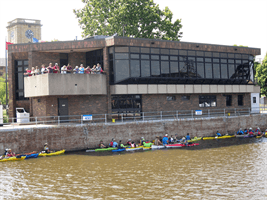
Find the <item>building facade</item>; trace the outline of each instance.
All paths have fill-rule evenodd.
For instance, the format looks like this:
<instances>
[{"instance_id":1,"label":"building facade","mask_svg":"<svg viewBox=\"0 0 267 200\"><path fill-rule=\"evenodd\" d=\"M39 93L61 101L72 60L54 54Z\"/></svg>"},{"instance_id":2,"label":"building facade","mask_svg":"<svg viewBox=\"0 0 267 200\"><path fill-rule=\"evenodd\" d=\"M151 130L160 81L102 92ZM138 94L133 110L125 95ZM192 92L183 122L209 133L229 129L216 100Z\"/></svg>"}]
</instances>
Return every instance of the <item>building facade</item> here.
<instances>
[{"instance_id":1,"label":"building facade","mask_svg":"<svg viewBox=\"0 0 267 200\"><path fill-rule=\"evenodd\" d=\"M118 113L131 114L153 111L191 110L198 110L224 108L240 108L257 107L259 100L260 87L254 85L254 56L260 55L260 49L230 46L158 40L120 37L93 37L87 40L46 43L10 45L8 55L9 69L9 116L15 116L15 107L24 107L33 116L83 115L88 114ZM69 63L72 67L82 65L91 67L98 63L102 66L104 74L47 74L28 77L22 76L27 67L46 65L51 62L61 65Z\"/></svg>"}]
</instances>

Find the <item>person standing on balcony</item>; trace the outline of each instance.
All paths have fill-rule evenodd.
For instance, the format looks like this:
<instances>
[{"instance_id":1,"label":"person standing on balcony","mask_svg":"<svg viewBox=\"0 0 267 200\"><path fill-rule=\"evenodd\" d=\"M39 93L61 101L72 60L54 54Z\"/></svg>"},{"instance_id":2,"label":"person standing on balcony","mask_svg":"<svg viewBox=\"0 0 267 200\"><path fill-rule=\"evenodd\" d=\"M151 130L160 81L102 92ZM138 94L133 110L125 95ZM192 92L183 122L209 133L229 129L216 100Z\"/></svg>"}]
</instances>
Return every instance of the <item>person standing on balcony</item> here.
<instances>
[{"instance_id":1,"label":"person standing on balcony","mask_svg":"<svg viewBox=\"0 0 267 200\"><path fill-rule=\"evenodd\" d=\"M85 74L90 74L91 68L90 70L90 66L89 65L86 69L85 67Z\"/></svg>"},{"instance_id":2,"label":"person standing on balcony","mask_svg":"<svg viewBox=\"0 0 267 200\"><path fill-rule=\"evenodd\" d=\"M66 65L62 65L64 66L61 68L61 74L66 74L67 73L67 69Z\"/></svg>"},{"instance_id":3,"label":"person standing on balcony","mask_svg":"<svg viewBox=\"0 0 267 200\"><path fill-rule=\"evenodd\" d=\"M81 64L79 70L78 74L79 73L80 74L84 74L84 69L83 64Z\"/></svg>"},{"instance_id":4,"label":"person standing on balcony","mask_svg":"<svg viewBox=\"0 0 267 200\"><path fill-rule=\"evenodd\" d=\"M100 74L102 70L101 65L98 63L96 67L96 74Z\"/></svg>"},{"instance_id":5,"label":"person standing on balcony","mask_svg":"<svg viewBox=\"0 0 267 200\"><path fill-rule=\"evenodd\" d=\"M91 70L91 74L96 74L96 66L95 64Z\"/></svg>"},{"instance_id":6,"label":"person standing on balcony","mask_svg":"<svg viewBox=\"0 0 267 200\"><path fill-rule=\"evenodd\" d=\"M39 67L37 65L35 68L35 75L39 75L40 73Z\"/></svg>"},{"instance_id":7,"label":"person standing on balcony","mask_svg":"<svg viewBox=\"0 0 267 200\"><path fill-rule=\"evenodd\" d=\"M49 66L47 67L48 73L53 73L53 70L52 63L49 63Z\"/></svg>"},{"instance_id":8,"label":"person standing on balcony","mask_svg":"<svg viewBox=\"0 0 267 200\"><path fill-rule=\"evenodd\" d=\"M68 64L66 68L67 68L66 74L67 73L68 74L72 73L72 68L70 64Z\"/></svg>"},{"instance_id":9,"label":"person standing on balcony","mask_svg":"<svg viewBox=\"0 0 267 200\"><path fill-rule=\"evenodd\" d=\"M55 62L55 66L53 68L53 73L60 73L60 70L57 62L56 64Z\"/></svg>"},{"instance_id":10,"label":"person standing on balcony","mask_svg":"<svg viewBox=\"0 0 267 200\"><path fill-rule=\"evenodd\" d=\"M43 74L47 73L47 69L46 69L44 64L42 64L41 67L41 74Z\"/></svg>"}]
</instances>

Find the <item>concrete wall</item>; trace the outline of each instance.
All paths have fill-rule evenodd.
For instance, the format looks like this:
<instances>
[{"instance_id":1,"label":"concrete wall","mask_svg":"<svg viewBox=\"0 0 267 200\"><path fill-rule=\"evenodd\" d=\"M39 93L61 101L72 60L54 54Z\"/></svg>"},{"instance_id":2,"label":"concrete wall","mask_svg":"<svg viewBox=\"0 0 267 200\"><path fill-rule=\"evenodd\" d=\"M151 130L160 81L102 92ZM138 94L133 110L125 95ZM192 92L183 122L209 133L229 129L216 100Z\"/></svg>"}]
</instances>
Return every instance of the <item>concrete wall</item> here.
<instances>
[{"instance_id":1,"label":"concrete wall","mask_svg":"<svg viewBox=\"0 0 267 200\"><path fill-rule=\"evenodd\" d=\"M42 75L32 76L24 78L24 87L25 97L51 96L54 95L107 95L106 80L106 75L102 74L44 74Z\"/></svg>"},{"instance_id":2,"label":"concrete wall","mask_svg":"<svg viewBox=\"0 0 267 200\"><path fill-rule=\"evenodd\" d=\"M188 120L172 121L152 122L137 123L117 124L103 125L105 124L93 125L52 127L15 129L5 130L0 128L0 152L4 152L4 148L11 148L16 152L27 152L35 150L38 151L42 150L44 142L48 142L50 149L80 150L89 147L95 147L101 139L102 139L106 145L112 138L125 142L130 138L135 141L138 141L142 135L146 139L150 140L154 139L157 135L162 136L167 133L171 135L177 134L181 137L189 133L193 136L204 136L213 135L218 129L222 134L227 132L232 133L238 130L240 127L245 128L251 127L254 129L259 126L264 131L266 127L267 114L225 118L203 119Z\"/></svg>"},{"instance_id":3,"label":"concrete wall","mask_svg":"<svg viewBox=\"0 0 267 200\"><path fill-rule=\"evenodd\" d=\"M202 93L206 94L213 93L251 93L255 92L256 93L260 93L260 86L248 85L187 85L183 84L175 85L174 84L170 85L158 84L160 85L154 84L139 84L141 85L136 84L137 85L133 84L129 85L114 85L110 86L111 88L111 94L115 95L126 94L187 94L198 93L198 94Z\"/></svg>"}]
</instances>

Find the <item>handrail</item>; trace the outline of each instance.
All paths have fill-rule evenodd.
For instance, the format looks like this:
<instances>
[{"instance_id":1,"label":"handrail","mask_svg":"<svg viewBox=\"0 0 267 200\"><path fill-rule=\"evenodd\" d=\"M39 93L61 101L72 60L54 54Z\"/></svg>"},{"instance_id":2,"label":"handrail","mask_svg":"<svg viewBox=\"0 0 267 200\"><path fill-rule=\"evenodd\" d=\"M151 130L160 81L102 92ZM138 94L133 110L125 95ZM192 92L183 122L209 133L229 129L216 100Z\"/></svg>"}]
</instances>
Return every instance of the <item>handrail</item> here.
<instances>
[{"instance_id":1,"label":"handrail","mask_svg":"<svg viewBox=\"0 0 267 200\"><path fill-rule=\"evenodd\" d=\"M164 111L144 112L128 113L94 114L90 114L90 119L83 119L84 115L75 115L53 116L46 116L32 117L24 118L26 117L16 118L8 118L6 117L0 118L0 123L3 119L3 121L8 121L7 123L3 123L3 125L13 125L17 124L30 125L52 125L57 126L79 124L88 124L95 125L93 124L121 123L125 123L155 121L176 120L187 119L212 118L217 117L232 117L246 115L250 115L256 113L267 114L267 107L258 107L251 109L250 107L240 108L204 109L201 113L197 113L196 110L182 110Z\"/></svg>"}]
</instances>

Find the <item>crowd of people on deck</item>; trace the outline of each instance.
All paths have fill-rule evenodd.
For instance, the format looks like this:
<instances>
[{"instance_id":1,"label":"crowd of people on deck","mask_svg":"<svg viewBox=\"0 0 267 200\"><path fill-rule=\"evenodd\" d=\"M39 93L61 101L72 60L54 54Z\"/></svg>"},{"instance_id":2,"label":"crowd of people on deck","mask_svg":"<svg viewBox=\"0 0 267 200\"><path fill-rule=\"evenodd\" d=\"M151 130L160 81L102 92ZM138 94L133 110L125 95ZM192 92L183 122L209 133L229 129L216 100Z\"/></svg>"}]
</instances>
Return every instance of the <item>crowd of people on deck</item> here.
<instances>
[{"instance_id":1,"label":"crowd of people on deck","mask_svg":"<svg viewBox=\"0 0 267 200\"><path fill-rule=\"evenodd\" d=\"M77 66L73 68L70 64L66 65L64 65L60 68L56 62L54 66L52 66L52 63L48 63L50 64L46 67L45 66L43 63L40 70L38 66L34 67L31 68L33 69L26 68L26 73L25 71L24 75L29 76L37 75L41 74L52 73L71 74L99 74L104 73L104 72L100 64L94 65L91 69L90 66L84 67L83 64L80 64L80 67Z\"/></svg>"}]
</instances>

